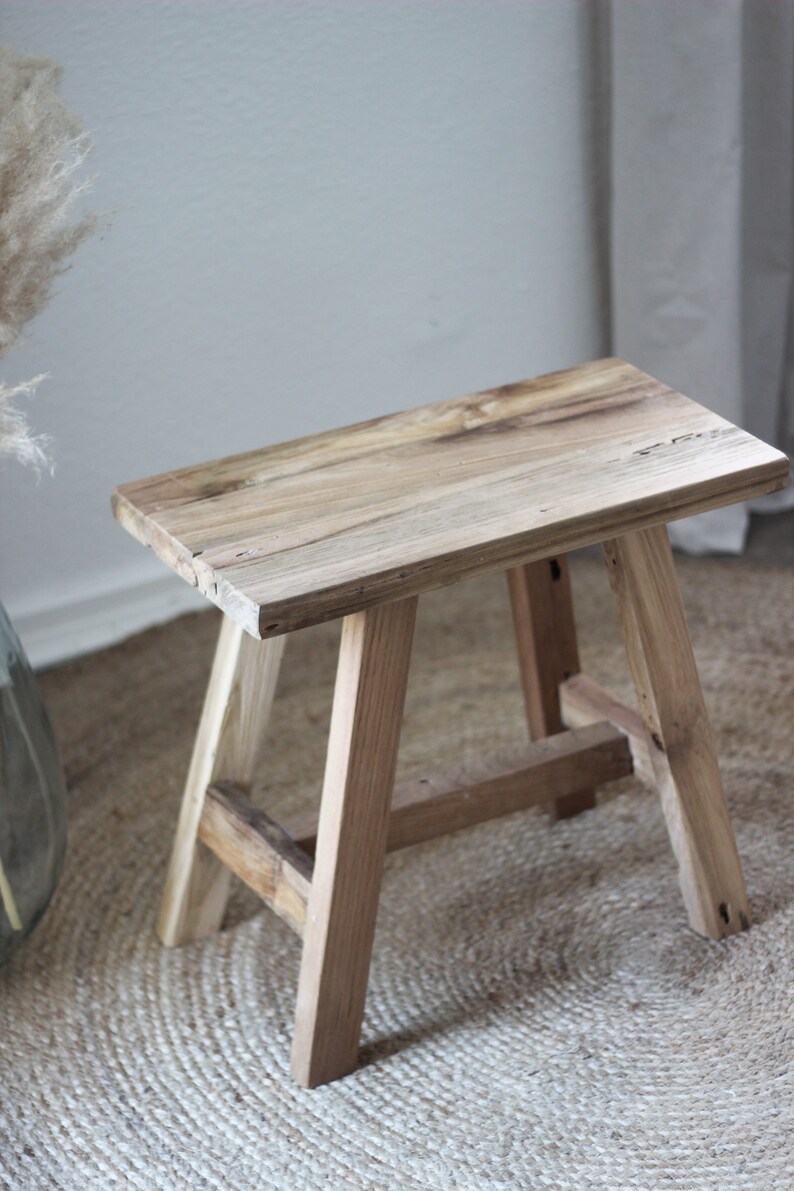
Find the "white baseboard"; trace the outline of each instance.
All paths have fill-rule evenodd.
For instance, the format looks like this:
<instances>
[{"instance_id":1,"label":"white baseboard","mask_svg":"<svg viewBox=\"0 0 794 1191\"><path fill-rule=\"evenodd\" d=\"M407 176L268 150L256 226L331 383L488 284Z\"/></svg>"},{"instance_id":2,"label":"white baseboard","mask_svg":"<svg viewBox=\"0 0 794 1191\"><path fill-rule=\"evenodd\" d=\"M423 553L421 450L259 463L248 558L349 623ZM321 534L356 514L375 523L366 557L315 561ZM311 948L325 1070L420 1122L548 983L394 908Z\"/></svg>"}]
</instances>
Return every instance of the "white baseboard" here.
<instances>
[{"instance_id":1,"label":"white baseboard","mask_svg":"<svg viewBox=\"0 0 794 1191\"><path fill-rule=\"evenodd\" d=\"M168 575L111 592L89 597L26 615L17 613L13 618L13 624L34 669L41 669L114 644L153 625L163 623L186 612L206 609L209 605L205 597L175 576Z\"/></svg>"}]
</instances>

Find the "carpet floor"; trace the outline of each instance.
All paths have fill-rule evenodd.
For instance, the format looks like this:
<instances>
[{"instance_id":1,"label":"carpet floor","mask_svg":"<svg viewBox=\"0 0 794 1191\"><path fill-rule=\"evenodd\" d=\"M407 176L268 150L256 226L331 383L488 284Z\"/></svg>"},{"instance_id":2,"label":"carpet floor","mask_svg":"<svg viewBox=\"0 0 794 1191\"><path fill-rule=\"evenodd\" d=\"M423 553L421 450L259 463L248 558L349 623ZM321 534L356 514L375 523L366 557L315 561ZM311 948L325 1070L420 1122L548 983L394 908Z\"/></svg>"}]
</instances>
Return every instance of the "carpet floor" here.
<instances>
[{"instance_id":1,"label":"carpet floor","mask_svg":"<svg viewBox=\"0 0 794 1191\"><path fill-rule=\"evenodd\" d=\"M42 925L0 975L0 1186L12 1189L171 1188L584 1189L787 1189L794 1187L794 569L683 559L680 574L705 691L714 723L754 920L752 930L718 945L697 937L687 925L658 799L630 778L603 792L598 809L557 825L535 810L396 853L387 860L364 1029L361 1069L346 1079L311 1092L293 1085L288 1066L300 942L275 916L237 886L224 932L181 950L161 949L152 928L217 626L215 612L189 616L44 675L42 682L65 758L69 787L69 849L61 884ZM494 576L428 596L421 602L398 777L422 776L423 764L523 739L525 730L504 585ZM297 634L288 647L257 798L277 819L316 800L321 778L339 628L324 626ZM599 561L582 557L573 566L583 668L628 700L631 694L609 592Z\"/></svg>"}]
</instances>

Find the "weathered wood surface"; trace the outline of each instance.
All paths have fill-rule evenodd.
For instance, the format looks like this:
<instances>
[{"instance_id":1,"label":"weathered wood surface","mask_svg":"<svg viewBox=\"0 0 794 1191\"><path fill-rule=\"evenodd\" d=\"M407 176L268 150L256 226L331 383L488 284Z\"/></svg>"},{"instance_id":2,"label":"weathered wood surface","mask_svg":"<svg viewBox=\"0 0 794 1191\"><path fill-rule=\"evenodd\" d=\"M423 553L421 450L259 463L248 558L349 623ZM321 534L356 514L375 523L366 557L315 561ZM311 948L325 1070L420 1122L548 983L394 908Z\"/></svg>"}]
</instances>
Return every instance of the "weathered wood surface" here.
<instances>
[{"instance_id":1,"label":"weathered wood surface","mask_svg":"<svg viewBox=\"0 0 794 1191\"><path fill-rule=\"evenodd\" d=\"M611 358L535 379L121 486L114 495L114 514L125 527L255 636L271 636L450 583L467 575L547 557L612 536L769 492L785 486L788 468L785 456L628 364Z\"/></svg>"},{"instance_id":2,"label":"weathered wood surface","mask_svg":"<svg viewBox=\"0 0 794 1191\"><path fill-rule=\"evenodd\" d=\"M157 927L160 938L168 946L178 946L219 930L227 904L231 872L197 837L207 788L212 780L229 779L243 786L249 785L261 753L286 638L259 643L244 633L239 625L224 616L184 791Z\"/></svg>"},{"instance_id":3,"label":"weathered wood surface","mask_svg":"<svg viewBox=\"0 0 794 1191\"><path fill-rule=\"evenodd\" d=\"M559 684L579 671L579 656L569 571L567 558L563 555L509 569L506 575L516 639L520 674L530 737L534 740L543 739L563 730L559 689ZM548 809L555 818L569 817L595 805L595 788L582 785L574 791L558 794L549 801Z\"/></svg>"},{"instance_id":4,"label":"weathered wood surface","mask_svg":"<svg viewBox=\"0 0 794 1191\"><path fill-rule=\"evenodd\" d=\"M746 893L718 764L715 745L700 684L666 528L661 526L605 542L604 550L646 734L650 759L678 866L681 888L692 928L715 940L748 928L750 919Z\"/></svg>"},{"instance_id":5,"label":"weathered wood surface","mask_svg":"<svg viewBox=\"0 0 794 1191\"><path fill-rule=\"evenodd\" d=\"M356 1065L385 850L417 602L414 598L348 616L343 625L321 804L314 870L305 927L292 1054L292 1072L300 1083L311 1088L351 1072Z\"/></svg>"},{"instance_id":6,"label":"weathered wood surface","mask_svg":"<svg viewBox=\"0 0 794 1191\"><path fill-rule=\"evenodd\" d=\"M311 859L280 826L259 809L251 805L240 790L231 783L219 783L208 788L199 825L199 838L228 868L238 876L299 934L303 934L313 866Z\"/></svg>"},{"instance_id":7,"label":"weathered wood surface","mask_svg":"<svg viewBox=\"0 0 794 1191\"><path fill-rule=\"evenodd\" d=\"M395 787L385 849L390 852L546 802L553 797L570 795L584 787L616 780L632 773L631 757L626 736L606 721L573 731L564 731L552 737L489 757L473 760L432 777L410 781ZM286 830L305 853L312 854L316 845L317 813L309 813L286 824Z\"/></svg>"},{"instance_id":8,"label":"weathered wood surface","mask_svg":"<svg viewBox=\"0 0 794 1191\"><path fill-rule=\"evenodd\" d=\"M641 716L636 709L627 706L589 676L580 673L574 675L560 685L560 698L563 723L569 728L573 729L607 720L627 737L632 756L634 773L646 784L655 786L656 778L651 762L646 735Z\"/></svg>"}]
</instances>

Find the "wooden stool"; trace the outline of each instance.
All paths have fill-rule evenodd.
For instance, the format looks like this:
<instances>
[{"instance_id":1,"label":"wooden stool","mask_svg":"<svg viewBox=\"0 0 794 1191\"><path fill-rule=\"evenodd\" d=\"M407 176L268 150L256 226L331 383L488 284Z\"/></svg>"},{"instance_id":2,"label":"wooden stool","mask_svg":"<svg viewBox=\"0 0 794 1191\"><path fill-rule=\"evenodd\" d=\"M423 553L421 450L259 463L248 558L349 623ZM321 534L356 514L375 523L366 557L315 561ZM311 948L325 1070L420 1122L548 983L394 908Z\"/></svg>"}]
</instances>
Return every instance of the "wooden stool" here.
<instances>
[{"instance_id":1,"label":"wooden stool","mask_svg":"<svg viewBox=\"0 0 794 1191\"><path fill-rule=\"evenodd\" d=\"M788 472L785 456L624 362L612 359L125 485L114 493L114 512L120 523L225 612L186 786L159 921L163 943L179 945L219 929L234 871L304 938L291 1066L298 1082L315 1087L355 1069L385 852L542 802L566 816L594 805L594 787L634 771L659 789L692 928L715 940L749 926L746 895L665 526L671 520L783 488ZM499 772L447 773L392 791L418 594L495 568L506 570L531 738ZM340 616L344 619L319 819L283 829L246 799L272 703L286 633ZM580 672L565 552L602 542L640 707L638 715Z\"/></svg>"}]
</instances>

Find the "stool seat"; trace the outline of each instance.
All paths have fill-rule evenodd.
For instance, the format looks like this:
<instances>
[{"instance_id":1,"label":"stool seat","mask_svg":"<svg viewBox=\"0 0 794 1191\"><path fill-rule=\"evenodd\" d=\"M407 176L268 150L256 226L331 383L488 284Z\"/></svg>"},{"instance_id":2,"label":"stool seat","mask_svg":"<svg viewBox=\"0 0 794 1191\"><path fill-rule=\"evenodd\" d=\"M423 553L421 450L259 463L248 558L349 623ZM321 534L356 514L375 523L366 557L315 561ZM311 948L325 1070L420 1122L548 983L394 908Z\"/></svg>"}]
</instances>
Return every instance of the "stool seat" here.
<instances>
[{"instance_id":1,"label":"stool seat","mask_svg":"<svg viewBox=\"0 0 794 1191\"><path fill-rule=\"evenodd\" d=\"M622 360L608 359L533 379L123 485L113 494L114 512L120 523L253 636L270 637L429 590L483 571L511 567L784 487L789 465L781 453Z\"/></svg>"}]
</instances>

